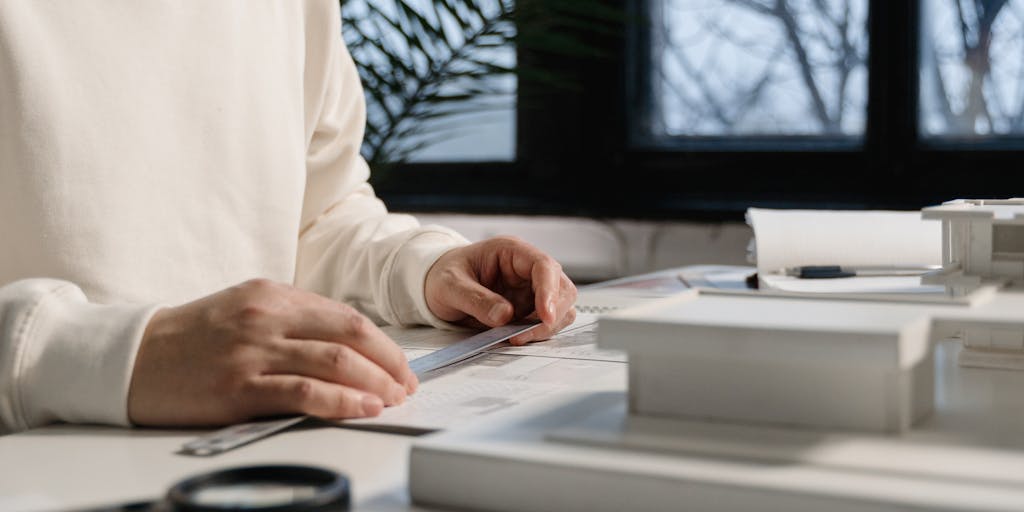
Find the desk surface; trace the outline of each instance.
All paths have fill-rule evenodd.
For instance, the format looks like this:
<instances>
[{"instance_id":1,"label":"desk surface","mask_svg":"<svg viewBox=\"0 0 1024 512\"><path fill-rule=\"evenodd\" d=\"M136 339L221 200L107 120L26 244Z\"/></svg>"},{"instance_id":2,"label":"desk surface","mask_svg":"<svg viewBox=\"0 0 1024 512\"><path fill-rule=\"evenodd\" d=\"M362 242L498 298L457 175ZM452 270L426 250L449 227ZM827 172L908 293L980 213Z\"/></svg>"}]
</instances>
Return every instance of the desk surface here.
<instances>
[{"instance_id":1,"label":"desk surface","mask_svg":"<svg viewBox=\"0 0 1024 512\"><path fill-rule=\"evenodd\" d=\"M49 510L133 501L157 497L174 482L194 473L236 465L278 462L317 464L346 473L352 480L356 510L409 510L407 487L407 460L411 437L322 426L285 433L232 452L208 459L182 456L172 453L185 441L194 436L196 432L144 430L62 425L39 429L0 438L0 509ZM976 436L991 448L1001 448L1024 461L1024 372L957 368L958 345L946 342L937 350L937 408L942 412L926 422L917 438L924 436L939 440L948 435L952 445L963 441L964 436ZM979 422L979 415L991 415L992 422Z\"/></svg>"},{"instance_id":2,"label":"desk surface","mask_svg":"<svg viewBox=\"0 0 1024 512\"><path fill-rule=\"evenodd\" d=\"M176 449L202 431L170 431L61 425L0 437L0 510L58 510L116 504L158 498L172 483L193 474L232 466L271 463L298 463L319 465L341 471L351 479L356 510L410 510L407 489L409 448L414 437L354 430L325 425L291 431L212 458L195 458L175 454ZM956 444L973 437L991 449L1002 450L1024 463L1024 372L959 368L956 363L959 345L944 341L936 352L936 406L939 413L925 422L916 438L926 437L940 443Z\"/></svg>"},{"instance_id":3,"label":"desk surface","mask_svg":"<svg viewBox=\"0 0 1024 512\"><path fill-rule=\"evenodd\" d=\"M318 465L340 471L349 477L353 486L353 497L358 510L409 510L406 490L408 449L413 437L360 431L324 426L287 432L231 452L210 458L190 457L174 454L181 444L195 436L196 432L182 431L132 430L102 427L61 425L43 428L0 438L0 510L57 510L153 499L163 494L170 485L189 475L232 466L271 463L298 463Z\"/></svg>"}]
</instances>

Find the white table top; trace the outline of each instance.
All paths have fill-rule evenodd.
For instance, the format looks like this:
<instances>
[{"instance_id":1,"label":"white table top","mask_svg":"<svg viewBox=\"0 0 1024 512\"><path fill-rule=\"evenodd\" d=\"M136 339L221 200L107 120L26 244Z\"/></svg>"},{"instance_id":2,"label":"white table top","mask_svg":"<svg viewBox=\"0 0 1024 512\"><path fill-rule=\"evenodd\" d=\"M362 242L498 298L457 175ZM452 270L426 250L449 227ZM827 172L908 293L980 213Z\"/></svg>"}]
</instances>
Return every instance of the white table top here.
<instances>
[{"instance_id":1,"label":"white table top","mask_svg":"<svg viewBox=\"0 0 1024 512\"><path fill-rule=\"evenodd\" d=\"M0 437L0 510L61 510L117 504L158 498L174 483L194 474L241 465L283 463L319 465L342 472L351 480L355 509L387 511L410 510L407 488L409 448L414 438L400 435L368 432L325 426L289 431L236 450L210 458L187 457L175 453L182 444L205 431L173 431L85 426L58 425ZM936 414L915 429L914 441L925 440L953 446L975 439L974 443L1024 460L1024 372L963 368L956 366L959 344L943 341L936 352Z\"/></svg>"},{"instance_id":2,"label":"white table top","mask_svg":"<svg viewBox=\"0 0 1024 512\"><path fill-rule=\"evenodd\" d=\"M52 510L136 501L157 497L176 481L196 473L238 465L273 463L298 463L320 465L345 473L351 482L356 510L409 510L407 489L408 451L413 437L360 431L325 426L291 431L209 459L174 454L182 443L198 434L194 431L133 430L103 427L58 425L0 438L0 510ZM955 446L970 438L985 439L981 444L1020 458L1024 440L1024 372L962 368L956 366L957 343L943 342L937 352L937 407L940 412L926 421L907 442L925 439ZM992 421L977 421L988 414Z\"/></svg>"},{"instance_id":3,"label":"white table top","mask_svg":"<svg viewBox=\"0 0 1024 512\"><path fill-rule=\"evenodd\" d=\"M409 510L406 488L408 448L413 437L361 431L324 426L287 432L211 458L191 457L174 454L181 444L197 435L197 431L170 431L84 426L59 425L29 431L0 438L0 510L56 510L107 505L152 499L161 495L174 483L193 474L240 465L281 463L318 465L341 472L349 477L357 510Z\"/></svg>"}]
</instances>

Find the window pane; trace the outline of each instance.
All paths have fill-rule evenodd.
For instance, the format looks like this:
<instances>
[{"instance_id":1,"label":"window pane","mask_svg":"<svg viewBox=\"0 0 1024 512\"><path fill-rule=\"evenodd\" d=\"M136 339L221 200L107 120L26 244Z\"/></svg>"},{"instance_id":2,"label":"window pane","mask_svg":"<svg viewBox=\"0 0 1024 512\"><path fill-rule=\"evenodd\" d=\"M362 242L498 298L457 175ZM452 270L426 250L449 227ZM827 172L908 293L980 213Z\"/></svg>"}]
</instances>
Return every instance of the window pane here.
<instances>
[{"instance_id":1,"label":"window pane","mask_svg":"<svg viewBox=\"0 0 1024 512\"><path fill-rule=\"evenodd\" d=\"M996 135L1024 135L1024 0L923 0L922 5L922 33L920 83L920 124L922 135L929 136L973 137Z\"/></svg>"},{"instance_id":2,"label":"window pane","mask_svg":"<svg viewBox=\"0 0 1024 512\"><path fill-rule=\"evenodd\" d=\"M367 128L363 154L373 165L379 163L442 161L489 161L514 159L516 78L511 71L515 64L514 25L511 20L512 6L510 0L347 0L343 5L343 35L359 70L367 101Z\"/></svg>"},{"instance_id":3,"label":"window pane","mask_svg":"<svg viewBox=\"0 0 1024 512\"><path fill-rule=\"evenodd\" d=\"M867 88L867 0L648 0L652 8L650 89L651 111L646 132L655 137L678 136L824 135L831 136L862 136L865 124Z\"/></svg>"}]
</instances>

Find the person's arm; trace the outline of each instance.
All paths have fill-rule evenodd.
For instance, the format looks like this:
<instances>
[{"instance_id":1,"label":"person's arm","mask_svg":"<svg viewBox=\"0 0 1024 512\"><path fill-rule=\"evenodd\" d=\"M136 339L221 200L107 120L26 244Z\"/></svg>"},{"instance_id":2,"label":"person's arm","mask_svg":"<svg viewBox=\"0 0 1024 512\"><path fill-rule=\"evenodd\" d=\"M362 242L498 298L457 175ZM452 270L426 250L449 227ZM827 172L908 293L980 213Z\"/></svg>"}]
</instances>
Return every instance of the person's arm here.
<instances>
[{"instance_id":1,"label":"person's arm","mask_svg":"<svg viewBox=\"0 0 1024 512\"><path fill-rule=\"evenodd\" d=\"M129 425L126 402L136 351L146 326L157 305L99 305L88 302L82 291L70 282L50 279L28 279L0 286L0 433L24 430L56 421Z\"/></svg>"},{"instance_id":2,"label":"person's arm","mask_svg":"<svg viewBox=\"0 0 1024 512\"><path fill-rule=\"evenodd\" d=\"M449 328L452 322L477 327L501 325L522 316L536 315L545 325L512 340L517 343L546 339L574 320L575 286L551 257L516 238L495 238L471 245L456 232L437 226L420 227L411 216L389 214L366 181L370 171L359 153L365 119L365 103L356 68L340 36L339 16L335 11L317 25L324 33L307 33L307 42L320 41L321 45L307 44L307 100L315 98L307 108L308 172L296 276L297 286L353 305L374 318L393 324L426 324Z\"/></svg>"},{"instance_id":3,"label":"person's arm","mask_svg":"<svg viewBox=\"0 0 1024 512\"><path fill-rule=\"evenodd\" d=\"M432 263L448 250L468 244L464 238L451 230L437 226L420 226L412 216L389 213L367 182L370 170L359 153L366 113L363 92L355 66L341 38L335 2L331 13L307 25L306 85L307 89L307 176L295 281L296 286L352 305L376 320L394 324L429 324L448 326L429 311L423 292L425 277Z\"/></svg>"}]
</instances>

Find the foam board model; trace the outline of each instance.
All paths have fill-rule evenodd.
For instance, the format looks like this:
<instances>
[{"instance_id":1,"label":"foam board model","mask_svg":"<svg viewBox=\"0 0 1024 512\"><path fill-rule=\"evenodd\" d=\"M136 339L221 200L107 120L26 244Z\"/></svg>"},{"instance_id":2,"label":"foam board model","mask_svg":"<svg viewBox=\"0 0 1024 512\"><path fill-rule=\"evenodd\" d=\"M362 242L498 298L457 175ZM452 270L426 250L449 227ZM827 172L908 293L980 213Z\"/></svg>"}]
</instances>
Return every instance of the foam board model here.
<instances>
[{"instance_id":1,"label":"foam board model","mask_svg":"<svg viewBox=\"0 0 1024 512\"><path fill-rule=\"evenodd\" d=\"M959 199L923 209L922 216L924 220L938 220L942 222L943 251L943 271L923 278L927 284L943 284L952 295L964 295L981 286L992 285L1000 287L1000 294L1024 294L1024 201L1024 197L999 200ZM1008 329L1004 326L974 322L959 333L965 347L960 356L960 364L968 366L1023 370L1024 366L1024 329Z\"/></svg>"},{"instance_id":2,"label":"foam board model","mask_svg":"<svg viewBox=\"0 0 1024 512\"><path fill-rule=\"evenodd\" d=\"M787 296L720 293L706 290L693 291L610 314L599 320L598 346L629 353L629 393L630 415L750 422L805 427L901 433L932 410L934 377L931 338L932 315L927 305L836 300L826 301Z\"/></svg>"}]
</instances>

